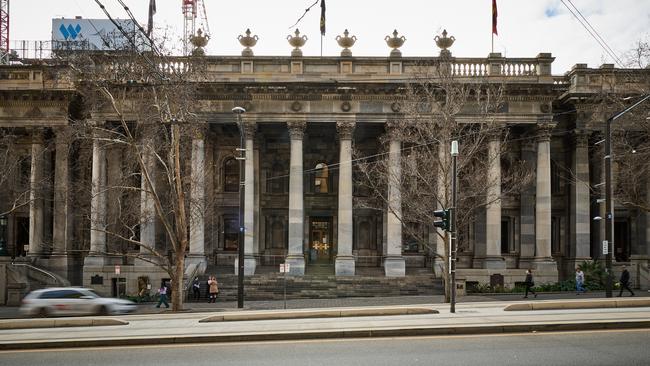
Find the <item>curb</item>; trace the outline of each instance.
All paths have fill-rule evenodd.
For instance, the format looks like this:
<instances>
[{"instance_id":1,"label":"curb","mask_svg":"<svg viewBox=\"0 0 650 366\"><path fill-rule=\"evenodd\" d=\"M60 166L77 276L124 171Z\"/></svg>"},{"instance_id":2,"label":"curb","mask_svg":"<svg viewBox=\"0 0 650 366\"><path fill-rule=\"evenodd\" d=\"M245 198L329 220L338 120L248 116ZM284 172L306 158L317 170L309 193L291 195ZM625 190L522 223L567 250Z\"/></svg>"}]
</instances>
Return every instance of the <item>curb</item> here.
<instances>
[{"instance_id":1,"label":"curb","mask_svg":"<svg viewBox=\"0 0 650 366\"><path fill-rule=\"evenodd\" d=\"M572 322L550 323L484 325L476 325L445 327L424 327L402 328L335 330L239 334L199 335L150 338L80 339L49 341L43 340L22 342L4 343L0 344L0 350L14 350L95 347L125 346L162 345L198 343L218 343L237 342L330 339L389 337L457 335L539 332L628 329L650 328L650 320L646 321L631 321L627 322L613 321L578 323Z\"/></svg>"},{"instance_id":2,"label":"curb","mask_svg":"<svg viewBox=\"0 0 650 366\"><path fill-rule=\"evenodd\" d=\"M80 319L35 319L31 320L27 319L17 320L4 320L0 321L0 330L19 329L48 328L73 327L102 326L110 326L127 325L130 323L124 320L109 318L82 318Z\"/></svg>"},{"instance_id":3,"label":"curb","mask_svg":"<svg viewBox=\"0 0 650 366\"><path fill-rule=\"evenodd\" d=\"M537 302L519 303L507 305L504 309L504 311L520 311L543 310L555 310L578 309L611 308L647 307L650 307L650 299L644 298L639 298L635 299L599 299L586 301L582 300L568 301L553 301Z\"/></svg>"},{"instance_id":4,"label":"curb","mask_svg":"<svg viewBox=\"0 0 650 366\"><path fill-rule=\"evenodd\" d=\"M439 314L438 310L422 307L384 307L380 308L336 308L332 309L280 311L248 312L242 313L229 313L212 316L199 320L200 323L215 322L238 321L269 320L288 319L315 318L335 318L346 317L369 316L382 316L403 315L426 314Z\"/></svg>"}]
</instances>

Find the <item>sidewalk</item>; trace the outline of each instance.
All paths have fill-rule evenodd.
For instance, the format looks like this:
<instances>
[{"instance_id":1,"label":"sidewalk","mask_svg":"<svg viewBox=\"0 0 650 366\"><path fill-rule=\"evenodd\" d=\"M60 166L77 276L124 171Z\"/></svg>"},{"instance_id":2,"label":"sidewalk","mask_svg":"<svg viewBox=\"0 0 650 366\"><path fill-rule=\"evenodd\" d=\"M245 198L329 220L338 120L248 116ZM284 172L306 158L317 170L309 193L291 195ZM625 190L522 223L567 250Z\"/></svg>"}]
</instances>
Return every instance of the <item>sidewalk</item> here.
<instances>
[{"instance_id":1,"label":"sidewalk","mask_svg":"<svg viewBox=\"0 0 650 366\"><path fill-rule=\"evenodd\" d=\"M650 328L650 307L636 308L625 308L549 310L505 312L504 308L514 302L475 302L458 304L456 314L449 313L449 304L369 307L350 307L357 311L361 309L370 312L388 308L423 308L437 310L440 314L381 315L325 318L286 318L294 310L230 311L222 308L207 312L143 314L115 317L111 317L128 321L128 325L38 329L0 330L0 349L14 349L138 345L214 342L289 340L329 338L407 336L549 331L636 328ZM251 314L250 318L260 319L260 313L273 314L282 314L285 319L203 322L206 318L231 314L239 316ZM312 310L332 311L332 307ZM578 300L586 303L599 300ZM556 301L552 300L538 300L537 302ZM346 308L337 307L337 312Z\"/></svg>"}]
</instances>

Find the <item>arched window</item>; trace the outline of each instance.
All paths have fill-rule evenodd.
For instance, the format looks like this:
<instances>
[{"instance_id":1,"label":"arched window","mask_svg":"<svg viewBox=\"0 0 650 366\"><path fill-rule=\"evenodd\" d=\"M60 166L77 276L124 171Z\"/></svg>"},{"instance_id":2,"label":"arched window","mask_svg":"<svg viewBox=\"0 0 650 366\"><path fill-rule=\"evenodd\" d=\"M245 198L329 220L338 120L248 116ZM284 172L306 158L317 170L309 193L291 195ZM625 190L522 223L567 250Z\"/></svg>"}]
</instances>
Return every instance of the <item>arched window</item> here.
<instances>
[{"instance_id":1,"label":"arched window","mask_svg":"<svg viewBox=\"0 0 650 366\"><path fill-rule=\"evenodd\" d=\"M239 164L235 158L229 158L224 161L223 165L224 187L224 192L239 192Z\"/></svg>"},{"instance_id":2,"label":"arched window","mask_svg":"<svg viewBox=\"0 0 650 366\"><path fill-rule=\"evenodd\" d=\"M328 166L324 163L318 163L315 168L316 169L314 183L314 187L315 193L328 193L329 191L328 187L329 175Z\"/></svg>"}]
</instances>

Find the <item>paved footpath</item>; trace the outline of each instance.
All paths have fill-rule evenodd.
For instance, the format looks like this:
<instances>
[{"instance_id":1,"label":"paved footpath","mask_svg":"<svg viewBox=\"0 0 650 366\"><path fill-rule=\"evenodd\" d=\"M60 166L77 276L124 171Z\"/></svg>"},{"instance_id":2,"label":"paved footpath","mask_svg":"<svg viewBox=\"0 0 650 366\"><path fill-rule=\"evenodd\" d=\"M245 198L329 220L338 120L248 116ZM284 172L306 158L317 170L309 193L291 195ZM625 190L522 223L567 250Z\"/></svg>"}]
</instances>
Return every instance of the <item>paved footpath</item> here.
<instances>
[{"instance_id":1,"label":"paved footpath","mask_svg":"<svg viewBox=\"0 0 650 366\"><path fill-rule=\"evenodd\" d=\"M439 314L379 315L356 317L329 317L305 319L300 317L291 317L287 319L204 322L199 321L215 315L234 314L252 314L251 319L259 319L260 314L284 314L299 311L291 310L251 310L178 313L139 314L127 316L110 317L127 321L127 325L29 329L14 329L0 330L0 349L44 348L160 344L211 342L260 341L274 340L361 337L411 336L422 335L491 333L597 329L650 328L650 304L645 307L523 311L503 311L513 301L458 303L455 314L449 313L449 304L408 305L412 307L438 310ZM537 300L537 302L581 302L587 304L601 299ZM405 305L385 305L381 307L354 307L354 309L377 309L377 314L382 314L381 308L399 308ZM323 311L331 311L333 307L327 307ZM1 320L0 324L11 320ZM345 308L335 307L339 311Z\"/></svg>"}]
</instances>

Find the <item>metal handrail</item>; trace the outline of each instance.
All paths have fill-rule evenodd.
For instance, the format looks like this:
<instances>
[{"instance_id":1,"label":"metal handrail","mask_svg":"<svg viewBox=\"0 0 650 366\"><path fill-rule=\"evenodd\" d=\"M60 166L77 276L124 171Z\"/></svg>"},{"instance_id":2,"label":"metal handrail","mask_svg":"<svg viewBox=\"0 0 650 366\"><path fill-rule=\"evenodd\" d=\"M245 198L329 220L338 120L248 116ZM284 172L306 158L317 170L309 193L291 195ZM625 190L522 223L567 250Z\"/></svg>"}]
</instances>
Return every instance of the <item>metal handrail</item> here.
<instances>
[{"instance_id":1,"label":"metal handrail","mask_svg":"<svg viewBox=\"0 0 650 366\"><path fill-rule=\"evenodd\" d=\"M54 283L60 283L58 278L49 272L42 269L26 263L19 263L11 262L11 265L16 266L23 266L39 272L51 278L56 282Z\"/></svg>"}]
</instances>

